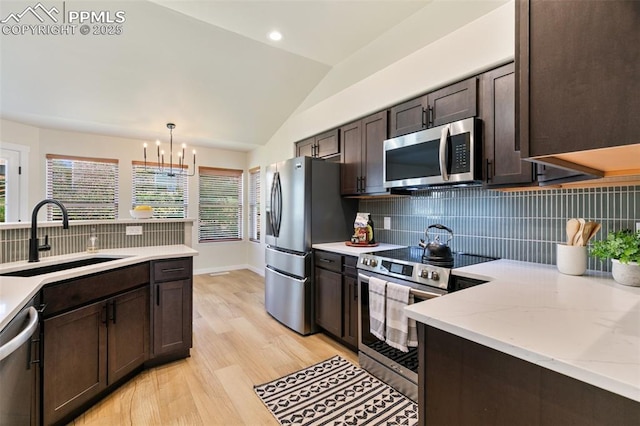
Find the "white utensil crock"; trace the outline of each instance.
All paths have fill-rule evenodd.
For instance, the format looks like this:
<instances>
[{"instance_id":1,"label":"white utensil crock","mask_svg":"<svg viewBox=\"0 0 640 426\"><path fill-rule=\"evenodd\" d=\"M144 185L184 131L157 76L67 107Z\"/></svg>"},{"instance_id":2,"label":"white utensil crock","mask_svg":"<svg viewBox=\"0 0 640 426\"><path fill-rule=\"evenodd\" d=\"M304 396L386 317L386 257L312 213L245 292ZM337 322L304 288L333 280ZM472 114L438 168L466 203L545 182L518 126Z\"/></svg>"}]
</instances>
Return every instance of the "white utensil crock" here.
<instances>
[{"instance_id":1,"label":"white utensil crock","mask_svg":"<svg viewBox=\"0 0 640 426\"><path fill-rule=\"evenodd\" d=\"M557 244L557 269L562 273L568 275L580 275L584 274L587 268L587 246L577 246L562 244Z\"/></svg>"}]
</instances>

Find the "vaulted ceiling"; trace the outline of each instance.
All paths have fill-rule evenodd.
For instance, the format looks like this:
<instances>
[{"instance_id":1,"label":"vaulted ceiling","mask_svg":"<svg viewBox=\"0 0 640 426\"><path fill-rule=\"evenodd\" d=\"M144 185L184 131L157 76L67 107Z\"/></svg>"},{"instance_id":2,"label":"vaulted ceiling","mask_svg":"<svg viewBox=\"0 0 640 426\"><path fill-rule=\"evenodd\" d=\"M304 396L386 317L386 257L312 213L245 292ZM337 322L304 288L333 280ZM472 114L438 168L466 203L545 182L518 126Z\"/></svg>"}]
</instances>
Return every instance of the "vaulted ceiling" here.
<instances>
[{"instance_id":1,"label":"vaulted ceiling","mask_svg":"<svg viewBox=\"0 0 640 426\"><path fill-rule=\"evenodd\" d=\"M166 122L177 123L175 134L192 144L246 151L265 143L296 109L309 105L384 67L503 4L507 0L396 0L192 1L15 1L0 2L0 49L0 117L37 126L151 140L166 135ZM89 34L82 34L80 22L70 20L73 11L106 12L111 20L119 16L126 18L121 24L101 25L89 24ZM36 25L51 31L54 26L75 25L74 34L31 34ZM331 84L321 84L327 76L339 69L343 71ZM274 28L284 35L278 43L266 36ZM32 13L38 5L51 12L51 17ZM94 31L122 31L118 34L95 34Z\"/></svg>"}]
</instances>

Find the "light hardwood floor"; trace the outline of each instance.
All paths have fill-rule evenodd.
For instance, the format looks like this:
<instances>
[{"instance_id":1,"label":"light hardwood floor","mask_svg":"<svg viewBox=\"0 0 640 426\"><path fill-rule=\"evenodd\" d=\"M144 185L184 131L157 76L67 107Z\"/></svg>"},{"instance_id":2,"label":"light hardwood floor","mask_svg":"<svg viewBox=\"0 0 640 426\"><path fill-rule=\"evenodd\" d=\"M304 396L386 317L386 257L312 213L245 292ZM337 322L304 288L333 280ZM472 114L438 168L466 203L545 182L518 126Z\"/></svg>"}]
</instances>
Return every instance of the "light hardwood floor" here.
<instances>
[{"instance_id":1,"label":"light hardwood floor","mask_svg":"<svg viewBox=\"0 0 640 426\"><path fill-rule=\"evenodd\" d=\"M75 420L72 425L274 425L278 424L253 391L253 386L272 380L338 354L345 358L357 363L356 354L322 334L302 337L279 323L267 314L264 307L264 278L250 271L241 270L218 276L200 275L194 277L194 298L193 345L190 358L142 372Z\"/></svg>"}]
</instances>

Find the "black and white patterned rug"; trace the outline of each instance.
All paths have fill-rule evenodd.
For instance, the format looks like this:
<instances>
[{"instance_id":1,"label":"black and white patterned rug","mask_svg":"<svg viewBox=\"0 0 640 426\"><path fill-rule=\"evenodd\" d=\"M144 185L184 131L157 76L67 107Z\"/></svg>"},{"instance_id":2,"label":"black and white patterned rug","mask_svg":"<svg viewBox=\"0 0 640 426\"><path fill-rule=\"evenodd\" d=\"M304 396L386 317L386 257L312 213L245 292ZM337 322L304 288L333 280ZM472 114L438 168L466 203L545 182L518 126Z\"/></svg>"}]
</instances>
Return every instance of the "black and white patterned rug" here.
<instances>
[{"instance_id":1,"label":"black and white patterned rug","mask_svg":"<svg viewBox=\"0 0 640 426\"><path fill-rule=\"evenodd\" d=\"M418 409L417 404L357 366L337 355L329 359L273 381L253 387L256 393L281 425L415 425L418 421Z\"/></svg>"}]
</instances>

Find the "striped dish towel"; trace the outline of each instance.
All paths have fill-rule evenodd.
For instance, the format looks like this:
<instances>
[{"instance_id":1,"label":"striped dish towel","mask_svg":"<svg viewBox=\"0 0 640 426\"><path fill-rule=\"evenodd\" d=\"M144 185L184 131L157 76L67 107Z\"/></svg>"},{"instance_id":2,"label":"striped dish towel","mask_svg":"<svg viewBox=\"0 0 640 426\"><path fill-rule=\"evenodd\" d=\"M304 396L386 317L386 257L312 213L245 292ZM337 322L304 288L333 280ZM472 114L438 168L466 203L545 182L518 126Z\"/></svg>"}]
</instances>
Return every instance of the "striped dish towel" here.
<instances>
[{"instance_id":1,"label":"striped dish towel","mask_svg":"<svg viewBox=\"0 0 640 426\"><path fill-rule=\"evenodd\" d=\"M391 346L404 352L408 352L408 345L407 347L409 328L409 319L406 315L404 309L409 304L410 292L410 287L387 282L386 327L386 343Z\"/></svg>"},{"instance_id":2,"label":"striped dish towel","mask_svg":"<svg viewBox=\"0 0 640 426\"><path fill-rule=\"evenodd\" d=\"M385 340L385 291L387 282L383 280L374 277L370 277L368 286L369 300L369 309L370 331L374 336L383 341Z\"/></svg>"}]
</instances>

